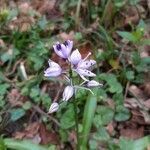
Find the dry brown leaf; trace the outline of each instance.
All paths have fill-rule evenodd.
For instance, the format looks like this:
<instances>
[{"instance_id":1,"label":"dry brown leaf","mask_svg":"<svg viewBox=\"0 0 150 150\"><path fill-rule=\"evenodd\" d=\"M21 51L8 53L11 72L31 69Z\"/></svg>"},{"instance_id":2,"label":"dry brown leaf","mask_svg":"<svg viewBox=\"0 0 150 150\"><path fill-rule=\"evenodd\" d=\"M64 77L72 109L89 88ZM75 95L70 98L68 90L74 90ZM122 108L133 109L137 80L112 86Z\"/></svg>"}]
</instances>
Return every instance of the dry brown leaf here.
<instances>
[{"instance_id":1,"label":"dry brown leaf","mask_svg":"<svg viewBox=\"0 0 150 150\"><path fill-rule=\"evenodd\" d=\"M26 98L20 94L21 93L17 90L19 89L11 89L11 90L8 95L7 97L9 102L11 105L11 106L15 107L13 106L22 106L23 104L26 100Z\"/></svg>"},{"instance_id":2,"label":"dry brown leaf","mask_svg":"<svg viewBox=\"0 0 150 150\"><path fill-rule=\"evenodd\" d=\"M47 143L55 144L59 144L59 139L58 134L55 133L55 132L47 130L44 125L45 124L41 124L40 127L39 131L41 139L41 144L49 144Z\"/></svg>"},{"instance_id":3,"label":"dry brown leaf","mask_svg":"<svg viewBox=\"0 0 150 150\"><path fill-rule=\"evenodd\" d=\"M107 126L106 129L110 135L113 135L115 130L114 131L115 123L114 122L110 122Z\"/></svg>"},{"instance_id":4,"label":"dry brown leaf","mask_svg":"<svg viewBox=\"0 0 150 150\"><path fill-rule=\"evenodd\" d=\"M28 14L32 9L32 8L29 2L21 2L18 7L20 14L27 15L28 15Z\"/></svg>"},{"instance_id":5,"label":"dry brown leaf","mask_svg":"<svg viewBox=\"0 0 150 150\"><path fill-rule=\"evenodd\" d=\"M139 128L129 128L131 127L127 128L122 128L120 132L121 136L126 137L132 139L136 139L140 138L144 136L144 127L143 126Z\"/></svg>"},{"instance_id":6,"label":"dry brown leaf","mask_svg":"<svg viewBox=\"0 0 150 150\"><path fill-rule=\"evenodd\" d=\"M74 40L74 31L70 31L68 34L65 32L60 33L58 36L62 39L64 40L64 41L69 39L70 40Z\"/></svg>"},{"instance_id":7,"label":"dry brown leaf","mask_svg":"<svg viewBox=\"0 0 150 150\"><path fill-rule=\"evenodd\" d=\"M13 136L17 139L30 139L37 143L37 142L40 143L41 139L40 141L39 135L39 131L40 123L39 122L35 122L30 124L25 128L25 130L24 131L16 132Z\"/></svg>"},{"instance_id":8,"label":"dry brown leaf","mask_svg":"<svg viewBox=\"0 0 150 150\"><path fill-rule=\"evenodd\" d=\"M125 26L132 23L133 24L137 24L140 18L137 10L134 6L130 6L126 7L126 8L122 14L123 14L124 17L125 15L125 19L124 24Z\"/></svg>"},{"instance_id":9,"label":"dry brown leaf","mask_svg":"<svg viewBox=\"0 0 150 150\"><path fill-rule=\"evenodd\" d=\"M150 108L150 99L147 100L143 102L146 108L147 107L149 110Z\"/></svg>"},{"instance_id":10,"label":"dry brown leaf","mask_svg":"<svg viewBox=\"0 0 150 150\"><path fill-rule=\"evenodd\" d=\"M144 95L142 90L136 86L135 85L131 85L129 88L129 91L139 99L141 99L145 100L146 99L145 95Z\"/></svg>"}]
</instances>

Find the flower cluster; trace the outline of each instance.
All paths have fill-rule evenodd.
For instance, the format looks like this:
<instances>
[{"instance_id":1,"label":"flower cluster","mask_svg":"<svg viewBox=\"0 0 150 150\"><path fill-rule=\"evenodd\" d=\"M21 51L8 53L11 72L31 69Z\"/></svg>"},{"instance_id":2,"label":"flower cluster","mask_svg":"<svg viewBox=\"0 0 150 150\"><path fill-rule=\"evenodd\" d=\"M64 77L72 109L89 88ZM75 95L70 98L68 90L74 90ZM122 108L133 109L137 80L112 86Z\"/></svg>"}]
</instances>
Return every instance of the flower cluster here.
<instances>
[{"instance_id":1,"label":"flower cluster","mask_svg":"<svg viewBox=\"0 0 150 150\"><path fill-rule=\"evenodd\" d=\"M94 80L89 80L85 77L94 77L97 75L92 72L91 71L92 68L91 67L96 64L96 61L91 59L88 59L91 54L90 52L85 58L82 58L82 57L78 49L72 51L73 45L73 41L69 40L68 40L63 43L63 44L58 42L54 45L53 46L55 53L60 57L66 60L70 66L71 70L72 71L76 72L84 81L78 86L72 84L72 80L70 76L69 75L68 76L69 72L65 72L65 70L63 70L59 64L51 60L48 61L49 66L44 72L44 76L47 77L57 77L61 75L65 75L69 82L69 85L64 89L63 96L63 101L67 101L72 97L76 90L75 89L79 88L86 89L92 92L89 88L90 87L100 86L103 85ZM59 109L59 105L57 102L53 102L51 106L50 105L49 113L51 113L55 112Z\"/></svg>"}]
</instances>

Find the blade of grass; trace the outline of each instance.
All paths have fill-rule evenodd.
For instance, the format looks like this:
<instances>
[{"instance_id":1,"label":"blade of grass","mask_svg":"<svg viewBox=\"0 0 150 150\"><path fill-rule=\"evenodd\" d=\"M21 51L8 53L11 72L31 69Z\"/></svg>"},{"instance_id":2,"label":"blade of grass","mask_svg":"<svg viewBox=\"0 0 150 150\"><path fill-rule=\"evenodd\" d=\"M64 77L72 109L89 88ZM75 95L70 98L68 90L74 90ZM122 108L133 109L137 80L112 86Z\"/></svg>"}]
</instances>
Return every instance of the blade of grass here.
<instances>
[{"instance_id":1,"label":"blade of grass","mask_svg":"<svg viewBox=\"0 0 150 150\"><path fill-rule=\"evenodd\" d=\"M9 139L4 139L4 142L7 148L10 148L16 150L46 150L48 149L44 147L39 145L35 144L28 140L21 140L23 141L11 139L7 138Z\"/></svg>"},{"instance_id":2,"label":"blade of grass","mask_svg":"<svg viewBox=\"0 0 150 150\"><path fill-rule=\"evenodd\" d=\"M81 145L80 149L85 150L87 149L87 144L90 132L91 126L92 126L92 122L94 117L95 111L97 104L97 91L99 90L95 89L94 91L94 95L90 94L89 95L87 99L84 111L83 122L83 130L81 136L82 134L81 140L80 138L81 144L79 145Z\"/></svg>"},{"instance_id":3,"label":"blade of grass","mask_svg":"<svg viewBox=\"0 0 150 150\"><path fill-rule=\"evenodd\" d=\"M76 27L77 30L79 26L79 22L80 12L81 4L82 0L78 0L76 11L75 21Z\"/></svg>"}]
</instances>

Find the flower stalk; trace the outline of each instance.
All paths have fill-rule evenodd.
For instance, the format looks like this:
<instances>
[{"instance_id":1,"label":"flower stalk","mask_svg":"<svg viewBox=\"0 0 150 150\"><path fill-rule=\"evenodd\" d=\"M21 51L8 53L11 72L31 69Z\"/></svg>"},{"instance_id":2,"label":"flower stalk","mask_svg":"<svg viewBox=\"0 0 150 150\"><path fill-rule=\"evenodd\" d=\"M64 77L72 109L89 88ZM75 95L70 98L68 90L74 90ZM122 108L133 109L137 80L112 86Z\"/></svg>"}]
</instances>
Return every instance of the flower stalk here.
<instances>
[{"instance_id":1,"label":"flower stalk","mask_svg":"<svg viewBox=\"0 0 150 150\"><path fill-rule=\"evenodd\" d=\"M80 150L79 136L79 132L78 123L79 125L78 120L78 110L76 109L78 109L76 100L75 95L75 93L72 98L73 100L74 112L75 118L75 122L76 134L77 142L76 149L79 150ZM71 84L73 88L75 86L74 83L72 73L71 66L70 68L69 75L71 80ZM74 94L75 92L75 87L74 89Z\"/></svg>"},{"instance_id":2,"label":"flower stalk","mask_svg":"<svg viewBox=\"0 0 150 150\"><path fill-rule=\"evenodd\" d=\"M85 58L82 58L81 54L78 49L76 49L72 51L73 45L73 41L69 40L68 40L63 43L57 42L57 43L53 45L54 52L61 58L68 62L68 66L67 70L62 68L61 64L59 64L49 59L48 64L50 65L49 66L44 72L44 76L48 78L50 78L62 76L67 80L67 85L64 89L62 97L62 102L68 102L72 97L72 101L74 108L74 115L76 136L77 142L76 149L78 150L82 149L80 145L80 143L83 144L80 141L79 133L79 129L78 127L79 123L78 116L78 109L77 102L75 96L77 88L78 89L84 89L89 91L93 94L94 94L91 90L90 88L95 87L101 86L103 85L94 80L89 80L89 77L94 77L97 75L91 71L93 67L96 63L96 61L92 59L88 59L91 54L91 52L89 52ZM61 102L56 102L56 101L52 103L49 109L49 114L56 112L59 108L59 106ZM75 81L73 76L73 72L75 72L83 81L79 85L75 85Z\"/></svg>"}]
</instances>

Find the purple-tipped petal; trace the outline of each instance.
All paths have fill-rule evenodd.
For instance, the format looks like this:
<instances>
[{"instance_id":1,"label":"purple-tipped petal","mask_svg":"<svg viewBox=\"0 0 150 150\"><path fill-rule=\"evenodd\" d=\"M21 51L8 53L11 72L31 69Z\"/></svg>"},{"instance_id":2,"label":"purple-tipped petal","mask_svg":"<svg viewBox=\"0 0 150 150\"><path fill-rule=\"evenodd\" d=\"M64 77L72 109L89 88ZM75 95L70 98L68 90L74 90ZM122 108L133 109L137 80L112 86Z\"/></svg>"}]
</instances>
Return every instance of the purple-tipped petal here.
<instances>
[{"instance_id":1,"label":"purple-tipped petal","mask_svg":"<svg viewBox=\"0 0 150 150\"><path fill-rule=\"evenodd\" d=\"M71 53L72 47L73 49L73 41L69 40L66 40L68 41L64 41L66 42L64 43L66 47L67 48L69 53Z\"/></svg>"},{"instance_id":2,"label":"purple-tipped petal","mask_svg":"<svg viewBox=\"0 0 150 150\"><path fill-rule=\"evenodd\" d=\"M79 75L91 77L95 77L97 75L95 74L90 71L86 69L80 69L78 68L75 70Z\"/></svg>"},{"instance_id":3,"label":"purple-tipped petal","mask_svg":"<svg viewBox=\"0 0 150 150\"><path fill-rule=\"evenodd\" d=\"M59 44L58 42L54 45L53 46L54 50L56 54L62 58L65 58L64 53L63 55L61 44Z\"/></svg>"},{"instance_id":4,"label":"purple-tipped petal","mask_svg":"<svg viewBox=\"0 0 150 150\"><path fill-rule=\"evenodd\" d=\"M61 44L61 48L63 56L64 59L65 57L65 59L69 57L70 53L70 52L67 47L63 44Z\"/></svg>"},{"instance_id":5,"label":"purple-tipped petal","mask_svg":"<svg viewBox=\"0 0 150 150\"><path fill-rule=\"evenodd\" d=\"M64 89L63 96L63 101L67 101L73 96L74 92L74 88L72 86L68 86Z\"/></svg>"},{"instance_id":6,"label":"purple-tipped petal","mask_svg":"<svg viewBox=\"0 0 150 150\"><path fill-rule=\"evenodd\" d=\"M87 83L87 87L92 87L101 86L103 85L98 82L94 80L89 81Z\"/></svg>"},{"instance_id":7,"label":"purple-tipped petal","mask_svg":"<svg viewBox=\"0 0 150 150\"><path fill-rule=\"evenodd\" d=\"M54 45L53 46L55 53L59 56L66 59L67 58L68 58L71 52L73 45L73 41L67 40L67 42L66 40L64 44L61 44L58 42Z\"/></svg>"},{"instance_id":8,"label":"purple-tipped petal","mask_svg":"<svg viewBox=\"0 0 150 150\"><path fill-rule=\"evenodd\" d=\"M78 68L87 69L94 65L95 63L96 65L96 61L94 60L88 60L84 61L80 61L78 64Z\"/></svg>"},{"instance_id":9,"label":"purple-tipped petal","mask_svg":"<svg viewBox=\"0 0 150 150\"><path fill-rule=\"evenodd\" d=\"M79 51L78 50L77 48L75 51L73 51L70 57L70 60L71 64L76 65L81 61L81 55Z\"/></svg>"},{"instance_id":10,"label":"purple-tipped petal","mask_svg":"<svg viewBox=\"0 0 150 150\"><path fill-rule=\"evenodd\" d=\"M52 113L57 111L59 108L59 104L55 102L53 102L50 107L49 110L48 114L49 113Z\"/></svg>"}]
</instances>

